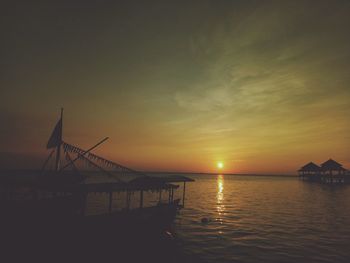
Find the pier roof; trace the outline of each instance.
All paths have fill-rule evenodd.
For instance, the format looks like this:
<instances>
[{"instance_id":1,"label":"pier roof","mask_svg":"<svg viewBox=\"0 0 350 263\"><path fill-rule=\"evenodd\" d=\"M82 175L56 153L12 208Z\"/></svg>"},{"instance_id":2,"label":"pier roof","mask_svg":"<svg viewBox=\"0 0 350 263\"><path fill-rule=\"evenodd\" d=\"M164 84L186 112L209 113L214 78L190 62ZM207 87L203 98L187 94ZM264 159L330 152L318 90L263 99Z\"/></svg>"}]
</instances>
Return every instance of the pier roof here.
<instances>
[{"instance_id":1,"label":"pier roof","mask_svg":"<svg viewBox=\"0 0 350 263\"><path fill-rule=\"evenodd\" d=\"M309 163L303 166L299 171L318 171L322 168L320 167L314 163L313 162L309 162Z\"/></svg>"},{"instance_id":2,"label":"pier roof","mask_svg":"<svg viewBox=\"0 0 350 263\"><path fill-rule=\"evenodd\" d=\"M321 164L322 169L325 170L342 170L344 169L341 164L331 159L330 159L325 162Z\"/></svg>"}]
</instances>

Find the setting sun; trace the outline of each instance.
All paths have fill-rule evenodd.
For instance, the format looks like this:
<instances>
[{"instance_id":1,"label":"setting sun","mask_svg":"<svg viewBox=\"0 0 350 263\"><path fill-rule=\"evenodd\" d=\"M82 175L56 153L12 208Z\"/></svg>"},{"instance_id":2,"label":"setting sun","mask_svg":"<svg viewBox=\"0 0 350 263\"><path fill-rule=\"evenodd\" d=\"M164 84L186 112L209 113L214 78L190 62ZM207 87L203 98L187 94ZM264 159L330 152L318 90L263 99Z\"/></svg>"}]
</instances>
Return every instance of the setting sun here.
<instances>
[{"instance_id":1,"label":"setting sun","mask_svg":"<svg viewBox=\"0 0 350 263\"><path fill-rule=\"evenodd\" d=\"M218 168L221 169L225 166L224 165L223 162L218 162L217 165Z\"/></svg>"}]
</instances>

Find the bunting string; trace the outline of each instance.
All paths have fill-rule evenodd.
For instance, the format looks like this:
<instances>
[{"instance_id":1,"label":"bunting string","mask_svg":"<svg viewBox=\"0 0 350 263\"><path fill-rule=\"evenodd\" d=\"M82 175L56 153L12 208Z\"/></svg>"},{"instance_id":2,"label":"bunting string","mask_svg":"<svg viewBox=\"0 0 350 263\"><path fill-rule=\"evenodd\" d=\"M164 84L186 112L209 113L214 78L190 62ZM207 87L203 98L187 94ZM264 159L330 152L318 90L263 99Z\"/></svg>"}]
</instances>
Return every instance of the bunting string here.
<instances>
[{"instance_id":1,"label":"bunting string","mask_svg":"<svg viewBox=\"0 0 350 263\"><path fill-rule=\"evenodd\" d=\"M119 172L124 175L129 174L134 174L140 176L149 176L141 172L133 170L124 166L94 154L90 152L86 154L85 155L86 151L78 147L65 142L63 142L63 146L64 152L69 152L73 153L78 154L79 159L84 160L84 159L88 160L91 165L91 160L97 162L97 163L105 166ZM92 162L95 166L96 164Z\"/></svg>"}]
</instances>

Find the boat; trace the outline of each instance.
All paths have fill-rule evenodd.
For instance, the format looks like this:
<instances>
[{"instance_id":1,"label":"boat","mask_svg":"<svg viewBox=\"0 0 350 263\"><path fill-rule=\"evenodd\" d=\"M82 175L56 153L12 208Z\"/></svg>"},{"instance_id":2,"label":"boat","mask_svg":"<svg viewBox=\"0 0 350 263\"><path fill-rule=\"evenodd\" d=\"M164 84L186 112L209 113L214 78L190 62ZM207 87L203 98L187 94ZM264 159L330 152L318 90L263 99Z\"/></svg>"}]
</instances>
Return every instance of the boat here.
<instances>
[{"instance_id":1,"label":"boat","mask_svg":"<svg viewBox=\"0 0 350 263\"><path fill-rule=\"evenodd\" d=\"M159 235L171 225L180 209L184 207L185 201L185 187L187 182L193 182L191 178L180 176L163 177L159 176L152 176L140 171L135 170L97 155L91 151L106 141L108 136L86 150L63 140L63 108L60 117L47 143L47 148L50 152L40 172L31 172L25 171L16 175L0 176L0 191L1 195L0 206L2 213L1 222L9 236L22 240L26 237L41 234L40 240L47 240L49 235L57 240L74 240L79 237L79 241L105 239L138 239L142 236ZM98 214L91 214L87 212L89 195L102 194L107 196L108 209ZM113 195L118 193L125 195L125 205L116 210L113 204ZM145 205L144 196L146 192L157 193L158 202L149 206ZM183 182L183 189L182 200L174 197L174 193ZM137 207L132 207L131 200L135 195L139 196ZM91 177L99 178L99 180L91 181ZM88 234L89 238L80 238Z\"/></svg>"}]
</instances>

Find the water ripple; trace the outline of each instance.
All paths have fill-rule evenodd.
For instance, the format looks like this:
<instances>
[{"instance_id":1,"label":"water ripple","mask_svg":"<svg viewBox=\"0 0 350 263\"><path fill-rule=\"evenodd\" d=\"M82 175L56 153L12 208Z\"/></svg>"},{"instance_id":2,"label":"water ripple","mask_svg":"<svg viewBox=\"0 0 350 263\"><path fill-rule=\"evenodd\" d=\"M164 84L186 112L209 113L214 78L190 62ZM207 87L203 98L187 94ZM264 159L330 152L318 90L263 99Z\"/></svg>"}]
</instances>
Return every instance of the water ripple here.
<instances>
[{"instance_id":1,"label":"water ripple","mask_svg":"<svg viewBox=\"0 0 350 263\"><path fill-rule=\"evenodd\" d=\"M350 257L350 189L328 189L320 185L311 185L301 182L297 178L265 177L238 177L226 176L194 176L195 183L189 184L185 209L181 211L176 230L184 252L191 256L191 260L198 259L198 262L297 262L348 262ZM208 218L209 222L204 224L200 222L203 217Z\"/></svg>"}]
</instances>

